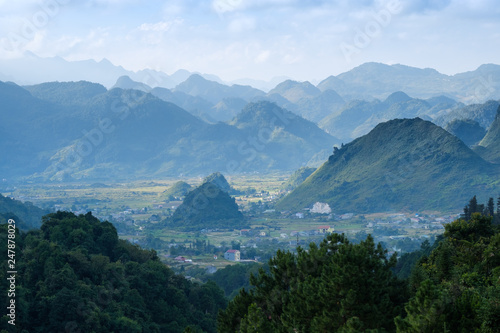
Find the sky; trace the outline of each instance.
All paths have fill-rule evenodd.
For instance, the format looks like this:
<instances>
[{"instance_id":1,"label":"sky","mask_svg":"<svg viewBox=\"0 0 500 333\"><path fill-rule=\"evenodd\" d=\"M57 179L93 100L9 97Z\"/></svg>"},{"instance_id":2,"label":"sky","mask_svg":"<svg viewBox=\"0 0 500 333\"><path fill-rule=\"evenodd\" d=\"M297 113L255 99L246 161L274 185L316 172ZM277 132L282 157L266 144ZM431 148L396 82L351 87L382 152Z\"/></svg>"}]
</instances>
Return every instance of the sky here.
<instances>
[{"instance_id":1,"label":"sky","mask_svg":"<svg viewBox=\"0 0 500 333\"><path fill-rule=\"evenodd\" d=\"M266 80L283 76L302 81L314 81L345 72L365 62L397 63L422 68L434 68L445 75L473 70L485 63L500 63L500 7L495 0L265 0L147 0L26 0L14 1L0 0L0 60L23 57L27 50L41 57L61 57L69 61L92 59L99 61L105 58L132 71L148 68L171 74L179 69L214 74L227 81L243 78Z\"/></svg>"}]
</instances>

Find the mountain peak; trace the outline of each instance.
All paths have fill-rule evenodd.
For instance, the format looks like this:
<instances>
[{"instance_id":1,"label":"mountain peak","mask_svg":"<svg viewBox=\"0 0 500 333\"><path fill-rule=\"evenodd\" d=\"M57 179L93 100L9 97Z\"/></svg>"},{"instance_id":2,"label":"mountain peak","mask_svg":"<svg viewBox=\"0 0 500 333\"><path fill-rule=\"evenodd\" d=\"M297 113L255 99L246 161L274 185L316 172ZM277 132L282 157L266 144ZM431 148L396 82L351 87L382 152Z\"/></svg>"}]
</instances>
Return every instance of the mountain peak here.
<instances>
[{"instance_id":1,"label":"mountain peak","mask_svg":"<svg viewBox=\"0 0 500 333\"><path fill-rule=\"evenodd\" d=\"M132 80L129 76L125 75L121 76L120 76L115 84L111 89L115 88L139 90L145 92L149 92L153 89L147 85L143 83Z\"/></svg>"},{"instance_id":2,"label":"mountain peak","mask_svg":"<svg viewBox=\"0 0 500 333\"><path fill-rule=\"evenodd\" d=\"M397 91L388 96L384 103L391 105L397 103L405 102L411 100L412 98L405 93L401 91Z\"/></svg>"},{"instance_id":3,"label":"mountain peak","mask_svg":"<svg viewBox=\"0 0 500 333\"><path fill-rule=\"evenodd\" d=\"M487 189L484 183L493 183L484 180L492 176L493 166L485 161L471 150L459 139L433 123L417 118L411 119L396 119L379 124L369 133L336 150L326 163L322 166L301 185L278 203L278 209L300 209L309 207L316 202L326 202L338 212L360 211L373 212L400 210L459 209L466 200L475 194L486 196L491 189Z\"/></svg>"},{"instance_id":4,"label":"mountain peak","mask_svg":"<svg viewBox=\"0 0 500 333\"><path fill-rule=\"evenodd\" d=\"M183 202L175 211L172 217L166 222L173 226L191 230L206 228L212 229L216 228L233 229L242 227L245 220L243 215L239 210L234 198L220 188L216 185L210 182L205 182L187 194Z\"/></svg>"},{"instance_id":5,"label":"mountain peak","mask_svg":"<svg viewBox=\"0 0 500 333\"><path fill-rule=\"evenodd\" d=\"M232 189L231 187L224 176L219 172L215 172L207 176L203 181L203 183L211 183L215 185L223 191L229 193L233 190Z\"/></svg>"}]
</instances>

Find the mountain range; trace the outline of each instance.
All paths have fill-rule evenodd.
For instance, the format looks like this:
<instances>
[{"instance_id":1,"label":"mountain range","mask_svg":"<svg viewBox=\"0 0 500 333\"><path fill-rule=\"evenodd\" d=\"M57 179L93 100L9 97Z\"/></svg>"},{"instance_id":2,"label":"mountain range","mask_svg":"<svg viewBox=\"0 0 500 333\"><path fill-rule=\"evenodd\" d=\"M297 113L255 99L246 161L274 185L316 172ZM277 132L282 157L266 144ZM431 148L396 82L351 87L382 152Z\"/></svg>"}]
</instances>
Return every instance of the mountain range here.
<instances>
[{"instance_id":1,"label":"mountain range","mask_svg":"<svg viewBox=\"0 0 500 333\"><path fill-rule=\"evenodd\" d=\"M114 87L125 89L136 89L149 92L162 99L180 106L194 115L210 123L232 120L248 102L256 102L264 100L274 102L279 106L315 123L324 130L345 143L367 133L379 123L399 117L419 117L430 120L443 127L455 119L470 120L476 121L486 130L493 121L499 101L490 100L482 104L473 104L467 105L444 95L439 95L423 99L411 97L403 91L393 92L381 100L368 95L363 99L346 100L334 90L328 89L322 91L310 83L287 80L279 84L267 93L249 86L227 85L208 80L200 75L193 75L173 89L159 88L152 88L140 82L136 82L127 77L120 77Z\"/></svg>"},{"instance_id":2,"label":"mountain range","mask_svg":"<svg viewBox=\"0 0 500 333\"><path fill-rule=\"evenodd\" d=\"M209 171L220 170L229 174L237 172L265 172L273 170L294 170L308 163L324 159L333 145L339 142L314 124L270 102L249 103L231 122L208 123L175 105L140 90L126 90L118 88L108 90L98 84L81 81L64 83L46 83L38 85L23 87L10 83L0 83L0 100L4 109L0 114L0 132L4 139L0 141L0 151L6 160L0 167L1 178L26 177L41 180L99 179L142 177L177 176L181 174L199 175Z\"/></svg>"},{"instance_id":3,"label":"mountain range","mask_svg":"<svg viewBox=\"0 0 500 333\"><path fill-rule=\"evenodd\" d=\"M443 95L465 104L482 103L491 99L500 99L500 65L485 64L472 71L450 75L443 74L431 68L417 68L398 64L390 65L372 62L363 64L338 75L331 75L323 79L317 85L309 84L320 91L333 90L346 101L375 98L383 100L396 91L403 91L413 97L425 99ZM0 80L16 82L21 85L30 85L53 81L78 81L83 80L99 83L108 88L112 87L119 77L128 76L133 80L143 83L152 88L160 87L171 89L183 82L193 74L198 74L208 80L227 85L237 85L250 86L266 92L276 89L277 85L288 80L285 76L266 81L245 78L227 82L212 74L202 74L180 69L170 75L158 70L146 69L134 72L115 65L106 59L98 60L67 61L60 57L46 58L39 57L27 51L21 58L3 60L0 64ZM297 94L290 92L288 96L298 102L301 92ZM303 83L303 90L307 83Z\"/></svg>"}]
</instances>

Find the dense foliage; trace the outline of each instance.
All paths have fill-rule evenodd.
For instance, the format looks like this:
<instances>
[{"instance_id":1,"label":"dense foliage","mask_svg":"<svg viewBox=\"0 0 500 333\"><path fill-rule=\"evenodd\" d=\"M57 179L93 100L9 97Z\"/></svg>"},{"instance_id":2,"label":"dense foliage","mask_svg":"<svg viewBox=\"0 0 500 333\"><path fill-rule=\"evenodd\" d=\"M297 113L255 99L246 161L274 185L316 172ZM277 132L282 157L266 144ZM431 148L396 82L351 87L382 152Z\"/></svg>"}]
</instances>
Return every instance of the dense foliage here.
<instances>
[{"instance_id":1,"label":"dense foliage","mask_svg":"<svg viewBox=\"0 0 500 333\"><path fill-rule=\"evenodd\" d=\"M118 238L115 228L108 222L101 222L90 214L76 216L72 213L58 212L44 217L41 229L23 234L16 234L16 251L17 273L16 278L17 332L99 332L182 332L189 326L192 332L215 332L215 321L218 310L225 307L226 301L222 291L212 282L201 285L190 282L180 275L176 275L167 266L160 262L154 251L146 251ZM7 241L7 225L1 225L1 242L4 254ZM0 273L0 288L7 291L6 273L3 269ZM0 329L13 329L7 322L8 317L2 316L0 323ZM7 293L1 293L0 300L2 307L7 308Z\"/></svg>"},{"instance_id":2,"label":"dense foliage","mask_svg":"<svg viewBox=\"0 0 500 333\"><path fill-rule=\"evenodd\" d=\"M413 296L406 306L406 318L398 317L396 321L398 332L498 332L500 325L500 235L498 226L492 225L492 217L483 215L479 213L473 213L469 219L462 218L446 225L443 239L430 255L422 257L414 268L409 281Z\"/></svg>"},{"instance_id":3,"label":"dense foliage","mask_svg":"<svg viewBox=\"0 0 500 333\"><path fill-rule=\"evenodd\" d=\"M354 328L395 330L393 318L402 313L403 305L407 298L405 285L395 277L391 270L396 261L395 255L388 260L380 244L376 247L371 236L359 244L350 243L344 235L331 234L318 246L311 242L307 251L299 248L297 254L278 251L277 255L269 262L270 270L268 274L262 269L258 275L252 277L251 282L255 288L249 292L241 291L218 318L218 332L323 332L348 331Z\"/></svg>"},{"instance_id":4,"label":"dense foliage","mask_svg":"<svg viewBox=\"0 0 500 333\"><path fill-rule=\"evenodd\" d=\"M216 228L227 228L231 229L243 227L246 223L243 215L239 210L234 198L214 184L207 182L187 194L183 202L175 211L172 217L167 219L165 223L172 227L180 227L186 230L199 230L205 228L213 229Z\"/></svg>"},{"instance_id":5,"label":"dense foliage","mask_svg":"<svg viewBox=\"0 0 500 333\"><path fill-rule=\"evenodd\" d=\"M222 269L217 270L214 274L208 277L208 280L214 281L217 285L223 289L226 296L230 299L234 298L238 294L240 289L243 288L248 291L251 287L250 280L250 276L258 273L261 264L257 263L250 263L246 264L242 264L230 265Z\"/></svg>"},{"instance_id":6,"label":"dense foliage","mask_svg":"<svg viewBox=\"0 0 500 333\"><path fill-rule=\"evenodd\" d=\"M40 227L40 223L42 216L46 214L47 212L35 206L30 202L23 202L6 197L0 194L0 224L6 223L8 219L12 218L16 220L16 226L22 230L26 230Z\"/></svg>"},{"instance_id":7,"label":"dense foliage","mask_svg":"<svg viewBox=\"0 0 500 333\"><path fill-rule=\"evenodd\" d=\"M465 208L463 217L445 226L445 232L434 243L424 242L420 250L402 257L396 265L394 256L388 259L380 244L376 247L371 236L358 244L350 243L343 235L331 234L318 246L312 243L307 250L299 248L296 255L289 252L279 252L269 262L270 272L261 271L250 279L254 288L249 291L242 290L218 317L218 332L437 332L499 332L500 322L500 226L493 220L498 220L498 212L494 211L493 198L486 205L478 204L475 196Z\"/></svg>"}]
</instances>

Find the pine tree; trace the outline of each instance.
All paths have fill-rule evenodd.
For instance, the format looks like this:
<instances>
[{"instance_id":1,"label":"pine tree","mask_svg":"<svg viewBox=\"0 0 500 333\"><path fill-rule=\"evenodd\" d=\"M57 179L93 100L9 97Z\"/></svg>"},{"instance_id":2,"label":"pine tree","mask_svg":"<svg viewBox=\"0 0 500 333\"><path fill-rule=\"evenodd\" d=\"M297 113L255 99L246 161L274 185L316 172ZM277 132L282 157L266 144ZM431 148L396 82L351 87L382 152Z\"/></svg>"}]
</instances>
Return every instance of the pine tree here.
<instances>
[{"instance_id":1,"label":"pine tree","mask_svg":"<svg viewBox=\"0 0 500 333\"><path fill-rule=\"evenodd\" d=\"M439 287L433 284L431 280L425 280L422 284L415 295L405 307L407 314L406 318L397 317L395 320L397 332L414 333L425 333L442 332L446 326L445 317L445 308L447 301L447 297Z\"/></svg>"},{"instance_id":2,"label":"pine tree","mask_svg":"<svg viewBox=\"0 0 500 333\"><path fill-rule=\"evenodd\" d=\"M464 220L469 221L470 219L471 213L470 215L469 205L466 205L463 210L464 211L463 218Z\"/></svg>"},{"instance_id":3,"label":"pine tree","mask_svg":"<svg viewBox=\"0 0 500 333\"><path fill-rule=\"evenodd\" d=\"M469 211L472 216L473 213L480 212L478 209L478 205L476 196L474 194L474 197L470 200L469 205Z\"/></svg>"},{"instance_id":4,"label":"pine tree","mask_svg":"<svg viewBox=\"0 0 500 333\"><path fill-rule=\"evenodd\" d=\"M490 196L487 206L487 212L489 216L494 216L494 199L491 197Z\"/></svg>"}]
</instances>

